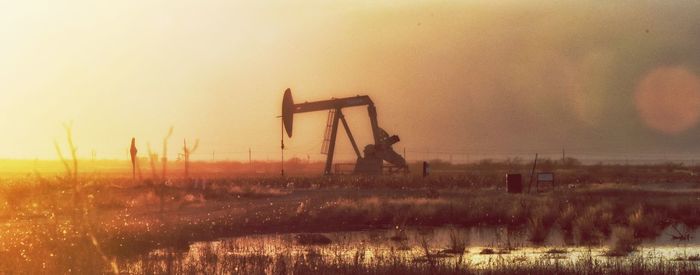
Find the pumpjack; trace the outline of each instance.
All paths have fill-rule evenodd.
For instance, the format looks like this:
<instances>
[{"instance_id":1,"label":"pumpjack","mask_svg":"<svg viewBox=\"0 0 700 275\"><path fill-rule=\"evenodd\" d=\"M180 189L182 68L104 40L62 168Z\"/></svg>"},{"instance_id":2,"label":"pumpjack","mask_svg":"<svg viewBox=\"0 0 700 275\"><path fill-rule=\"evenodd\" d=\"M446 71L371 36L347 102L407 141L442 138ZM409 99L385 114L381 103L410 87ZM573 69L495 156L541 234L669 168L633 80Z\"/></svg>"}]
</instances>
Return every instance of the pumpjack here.
<instances>
[{"instance_id":1,"label":"pumpjack","mask_svg":"<svg viewBox=\"0 0 700 275\"><path fill-rule=\"evenodd\" d=\"M393 150L392 146L401 140L397 135L390 135L384 130L378 126L377 112L372 100L366 95L309 102L295 104L292 97L291 91L288 87L284 93L282 105L282 117L283 127L290 139L292 135L294 114L328 110L328 117L323 145L321 152L327 155L324 171L324 175L331 175L336 141L339 123L342 124L357 157L353 174L380 175L385 173L408 172L408 167L404 158ZM361 153L341 109L358 106L367 106L374 142L365 146L362 155Z\"/></svg>"}]
</instances>

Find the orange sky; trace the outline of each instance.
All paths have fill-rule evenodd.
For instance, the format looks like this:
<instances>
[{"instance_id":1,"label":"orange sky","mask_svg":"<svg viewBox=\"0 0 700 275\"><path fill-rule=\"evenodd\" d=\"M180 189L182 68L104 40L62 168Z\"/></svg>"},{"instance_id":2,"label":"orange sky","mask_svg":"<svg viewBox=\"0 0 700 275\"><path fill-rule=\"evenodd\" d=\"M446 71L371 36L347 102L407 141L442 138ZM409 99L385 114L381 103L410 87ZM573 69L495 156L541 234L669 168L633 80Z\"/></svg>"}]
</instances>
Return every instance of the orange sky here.
<instances>
[{"instance_id":1,"label":"orange sky","mask_svg":"<svg viewBox=\"0 0 700 275\"><path fill-rule=\"evenodd\" d=\"M0 3L0 158L56 158L52 140L64 140L61 124L72 120L80 157L89 157L93 149L99 158L124 158L132 135L144 153L147 141L158 149L169 125L176 128L170 145L174 156L183 138L202 140L197 159L210 159L214 150L219 158L245 159L251 146L257 159L278 159L279 140L279 107L283 90L290 86L297 101L367 94L376 101L381 127L403 139L396 150L406 147L410 151L501 152L557 151L563 146L583 152L658 150L687 151L700 150L697 144L697 78L700 73L700 20L696 19L700 5L692 2L624 1L606 5L597 1L551 4L546 1L508 1L492 4L469 1L294 1L269 1L242 3L235 1L140 1L96 2L17 1ZM319 158L326 113L299 115L295 120L294 139L287 141L292 156ZM364 109L345 112L362 144L369 142L367 117ZM663 98L670 93L675 99L664 105L642 102L639 98ZM638 95L658 82L661 95ZM347 143L342 138L340 158L352 157ZM659 77L658 70L678 72Z\"/></svg>"}]
</instances>

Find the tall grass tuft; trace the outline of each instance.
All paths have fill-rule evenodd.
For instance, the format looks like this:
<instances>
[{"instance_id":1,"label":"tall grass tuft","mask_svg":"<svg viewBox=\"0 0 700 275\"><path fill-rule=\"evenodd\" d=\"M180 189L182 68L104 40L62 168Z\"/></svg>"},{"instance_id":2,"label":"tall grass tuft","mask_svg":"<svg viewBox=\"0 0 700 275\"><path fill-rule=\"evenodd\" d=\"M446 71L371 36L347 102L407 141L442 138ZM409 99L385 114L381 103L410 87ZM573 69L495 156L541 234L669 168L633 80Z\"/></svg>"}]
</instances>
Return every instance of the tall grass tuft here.
<instances>
[{"instance_id":1,"label":"tall grass tuft","mask_svg":"<svg viewBox=\"0 0 700 275\"><path fill-rule=\"evenodd\" d=\"M189 179L189 165L190 155L196 151L199 145L199 139L196 140L194 146L191 148L189 148L185 139L183 142L183 147L184 167L184 175L185 179Z\"/></svg>"},{"instance_id":2,"label":"tall grass tuft","mask_svg":"<svg viewBox=\"0 0 700 275\"><path fill-rule=\"evenodd\" d=\"M167 180L167 145L169 139L172 135L174 127L171 126L163 140L163 145L162 160L161 158L162 164L162 175L160 180L159 189L158 191L160 200L159 208L159 212L161 215L164 211L166 182Z\"/></svg>"},{"instance_id":3,"label":"tall grass tuft","mask_svg":"<svg viewBox=\"0 0 700 275\"><path fill-rule=\"evenodd\" d=\"M555 222L556 218L556 213L551 208L545 207L541 205L532 206L527 218L528 222L528 226L529 240L534 243L539 244L543 243L545 241L549 234L552 226ZM545 202L545 204L552 204L549 202Z\"/></svg>"},{"instance_id":4,"label":"tall grass tuft","mask_svg":"<svg viewBox=\"0 0 700 275\"><path fill-rule=\"evenodd\" d=\"M466 248L469 244L469 234L460 234L459 231L454 228L450 228L449 237L449 245L448 249L444 250L445 253L461 255L466 252Z\"/></svg>"},{"instance_id":5,"label":"tall grass tuft","mask_svg":"<svg viewBox=\"0 0 700 275\"><path fill-rule=\"evenodd\" d=\"M57 142L54 143L59 158L66 168L66 175L65 179L72 187L72 197L71 220L69 226L65 227L61 230L61 226L54 224L49 232L44 232L44 234L56 234L62 230L64 241L70 240L72 246L61 253L67 253L62 257L66 257L68 272L85 273L92 273L98 271L105 272L101 270L90 261L96 254L109 269L109 271L115 274L120 274L115 260L104 253L100 243L96 237L94 230L96 226L90 222L91 211L94 209L92 197L95 197L91 194L83 194L78 175L78 167L77 148L74 143L72 133L72 124L63 124L66 133L68 148L71 152L72 166L70 165L68 160L64 157ZM54 242L54 237L50 236L49 240ZM55 218L55 212L50 215ZM48 209L54 211L57 209Z\"/></svg>"},{"instance_id":6,"label":"tall grass tuft","mask_svg":"<svg viewBox=\"0 0 700 275\"><path fill-rule=\"evenodd\" d=\"M162 160L161 158L162 164L162 175L161 179L164 180L167 178L167 162L168 160L167 155L168 141L169 139L172 135L174 127L172 126L171 126L168 131L166 135L163 139L163 143Z\"/></svg>"},{"instance_id":7,"label":"tall grass tuft","mask_svg":"<svg viewBox=\"0 0 700 275\"><path fill-rule=\"evenodd\" d=\"M132 137L130 148L130 151L129 149L132 165L132 179L135 183L136 179L136 168L137 154L138 150L137 150L135 142L135 138Z\"/></svg>"},{"instance_id":8,"label":"tall grass tuft","mask_svg":"<svg viewBox=\"0 0 700 275\"><path fill-rule=\"evenodd\" d=\"M638 239L635 238L635 234L633 228L621 227L615 227L612 231L612 239L613 243L606 253L607 256L626 256L630 253L636 250L636 247L639 243Z\"/></svg>"},{"instance_id":9,"label":"tall grass tuft","mask_svg":"<svg viewBox=\"0 0 700 275\"><path fill-rule=\"evenodd\" d=\"M629 215L628 220L629 225L632 229L635 237L644 238L651 238L656 236L663 230L663 226L661 226L663 217L662 217L655 212L646 210L641 204L633 213Z\"/></svg>"},{"instance_id":10,"label":"tall grass tuft","mask_svg":"<svg viewBox=\"0 0 700 275\"><path fill-rule=\"evenodd\" d=\"M611 225L613 221L613 216L612 205L607 202L603 202L587 207L583 210L583 213L575 218L572 223L574 237L580 244L589 245L593 245L598 244L611 233Z\"/></svg>"},{"instance_id":11,"label":"tall grass tuft","mask_svg":"<svg viewBox=\"0 0 700 275\"><path fill-rule=\"evenodd\" d=\"M58 142L54 141L54 145L57 152L59 158L64 165L66 172L65 181L67 181L72 188L73 204L73 214L74 218L82 200L79 199L79 195L80 187L78 183L78 169L77 148L73 142L72 131L72 123L64 123L63 126L66 133L67 139L68 148L71 154L72 160L72 166L62 153L61 148L58 144Z\"/></svg>"},{"instance_id":12,"label":"tall grass tuft","mask_svg":"<svg viewBox=\"0 0 700 275\"><path fill-rule=\"evenodd\" d=\"M156 181L158 179L157 170L158 154L152 150L150 143L147 143L148 154L150 166L152 174L152 181Z\"/></svg>"}]
</instances>

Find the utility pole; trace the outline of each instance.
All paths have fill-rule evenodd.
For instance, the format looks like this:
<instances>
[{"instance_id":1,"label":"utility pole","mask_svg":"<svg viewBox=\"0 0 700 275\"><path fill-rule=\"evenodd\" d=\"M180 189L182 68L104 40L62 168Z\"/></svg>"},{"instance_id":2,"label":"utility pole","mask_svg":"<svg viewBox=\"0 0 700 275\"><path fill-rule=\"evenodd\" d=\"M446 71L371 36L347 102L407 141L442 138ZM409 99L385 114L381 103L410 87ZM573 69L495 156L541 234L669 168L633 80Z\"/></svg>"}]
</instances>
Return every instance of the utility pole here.
<instances>
[{"instance_id":1,"label":"utility pole","mask_svg":"<svg viewBox=\"0 0 700 275\"><path fill-rule=\"evenodd\" d=\"M530 180L528 186L528 194L530 193L531 185L533 180L533 176L535 172L536 167L538 158L538 154L536 152L532 168L530 175Z\"/></svg>"},{"instance_id":2,"label":"utility pole","mask_svg":"<svg viewBox=\"0 0 700 275\"><path fill-rule=\"evenodd\" d=\"M284 177L284 136L284 121L282 117L281 119L281 176Z\"/></svg>"},{"instance_id":3,"label":"utility pole","mask_svg":"<svg viewBox=\"0 0 700 275\"><path fill-rule=\"evenodd\" d=\"M565 149L566 148L562 147L562 163L564 162L566 158L566 154Z\"/></svg>"},{"instance_id":4,"label":"utility pole","mask_svg":"<svg viewBox=\"0 0 700 275\"><path fill-rule=\"evenodd\" d=\"M215 160L215 151L212 151L212 162L216 161Z\"/></svg>"},{"instance_id":5,"label":"utility pole","mask_svg":"<svg viewBox=\"0 0 700 275\"><path fill-rule=\"evenodd\" d=\"M249 148L248 152L249 158L249 163L252 167L252 151L250 147Z\"/></svg>"}]
</instances>

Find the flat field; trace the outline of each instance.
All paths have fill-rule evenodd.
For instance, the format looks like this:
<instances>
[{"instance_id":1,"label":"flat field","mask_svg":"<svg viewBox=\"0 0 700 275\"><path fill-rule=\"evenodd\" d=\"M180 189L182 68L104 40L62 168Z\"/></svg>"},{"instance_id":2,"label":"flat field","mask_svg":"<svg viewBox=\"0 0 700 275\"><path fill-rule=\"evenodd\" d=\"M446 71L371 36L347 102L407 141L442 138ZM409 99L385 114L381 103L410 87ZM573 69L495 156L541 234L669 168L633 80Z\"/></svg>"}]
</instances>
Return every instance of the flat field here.
<instances>
[{"instance_id":1,"label":"flat field","mask_svg":"<svg viewBox=\"0 0 700 275\"><path fill-rule=\"evenodd\" d=\"M311 176L289 177L204 177L192 179L148 180L138 181L116 176L91 176L43 178L38 176L7 177L0 186L0 223L0 274L201 273L325 274L516 273L696 273L700 271L698 231L700 224L700 184L691 167L642 166L586 166L557 170L558 180L556 186L532 186L527 194L507 194L503 182L503 171L498 169L437 173L426 178L413 176L365 177L347 176L325 177Z\"/></svg>"}]
</instances>

